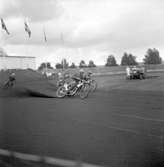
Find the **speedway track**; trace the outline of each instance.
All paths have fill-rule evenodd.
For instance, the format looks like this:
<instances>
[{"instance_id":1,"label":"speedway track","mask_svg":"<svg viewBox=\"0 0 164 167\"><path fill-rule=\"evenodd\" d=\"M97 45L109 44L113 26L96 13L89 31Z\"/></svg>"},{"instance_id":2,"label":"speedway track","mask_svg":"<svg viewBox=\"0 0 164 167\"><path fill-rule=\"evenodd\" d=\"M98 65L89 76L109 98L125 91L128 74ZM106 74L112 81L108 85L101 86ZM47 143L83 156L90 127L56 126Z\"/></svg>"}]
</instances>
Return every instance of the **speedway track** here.
<instances>
[{"instance_id":1,"label":"speedway track","mask_svg":"<svg viewBox=\"0 0 164 167\"><path fill-rule=\"evenodd\" d=\"M164 141L163 140L164 132L163 127L164 129L164 91L163 87L164 77L164 73L161 74L152 74L155 76L144 81L126 81L123 76L117 76L97 78L99 85L97 92L90 94L88 98L82 101L79 97L59 99L38 97L34 96L10 97L0 98L0 105L2 108L0 115L2 119L0 132L1 140L0 139L1 148L22 152L36 154L52 156L67 159L81 159L85 162L102 165L111 166L127 166L127 162L129 166L163 166Z\"/></svg>"}]
</instances>

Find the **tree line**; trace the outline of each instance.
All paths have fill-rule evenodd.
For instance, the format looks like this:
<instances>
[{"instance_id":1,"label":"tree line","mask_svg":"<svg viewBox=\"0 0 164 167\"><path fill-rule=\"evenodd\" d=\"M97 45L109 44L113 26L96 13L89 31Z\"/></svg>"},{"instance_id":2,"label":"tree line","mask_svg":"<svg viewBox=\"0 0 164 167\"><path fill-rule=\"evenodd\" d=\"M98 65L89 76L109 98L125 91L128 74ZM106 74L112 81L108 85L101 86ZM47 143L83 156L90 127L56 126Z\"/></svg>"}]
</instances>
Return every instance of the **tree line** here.
<instances>
[{"instance_id":1,"label":"tree line","mask_svg":"<svg viewBox=\"0 0 164 167\"><path fill-rule=\"evenodd\" d=\"M143 62L145 64L160 64L162 63L162 59L158 50L154 48L155 49L148 49L144 57ZM80 61L79 65L74 65L76 64L72 62L69 66L69 64L66 59L65 59L55 65L56 69L69 68L74 68L78 67L83 68L90 67L88 68L96 67L96 66L93 60L90 60L88 64L83 60ZM123 66L132 65L136 65L139 63L136 60L136 56L133 55L133 54L125 52L122 57L120 65ZM118 66L117 62L114 55L109 55L106 60L105 66L107 67L114 66ZM38 69L41 70L45 68L52 69L54 69L53 68L50 63L50 62L46 63L42 63L39 67Z\"/></svg>"},{"instance_id":2,"label":"tree line","mask_svg":"<svg viewBox=\"0 0 164 167\"><path fill-rule=\"evenodd\" d=\"M88 64L86 64L84 60L81 60L79 64L80 65L75 65L75 64L73 61L69 66L69 64L66 59L64 59L60 62L62 63L56 63L55 67L56 69L60 69L65 68L63 69L72 68L76 68L78 67L83 68L87 68L96 67L95 63L93 62L95 61L90 60ZM41 63L41 64L38 68L38 70L41 70L46 68L49 69L53 69L53 68L50 63L51 62L46 62L48 63Z\"/></svg>"}]
</instances>

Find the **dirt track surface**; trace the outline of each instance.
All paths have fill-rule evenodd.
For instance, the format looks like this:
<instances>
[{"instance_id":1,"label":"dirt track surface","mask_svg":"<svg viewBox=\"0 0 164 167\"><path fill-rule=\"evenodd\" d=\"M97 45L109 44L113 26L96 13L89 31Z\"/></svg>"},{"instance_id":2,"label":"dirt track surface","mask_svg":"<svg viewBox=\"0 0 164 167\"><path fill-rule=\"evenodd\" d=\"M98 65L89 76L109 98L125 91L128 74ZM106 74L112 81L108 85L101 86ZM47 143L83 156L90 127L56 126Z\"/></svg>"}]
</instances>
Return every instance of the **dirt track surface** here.
<instances>
[{"instance_id":1,"label":"dirt track surface","mask_svg":"<svg viewBox=\"0 0 164 167\"><path fill-rule=\"evenodd\" d=\"M1 138L0 142L1 148L17 151L36 154L53 156L61 158L72 159L81 159L86 162L109 166L123 166L163 166L164 144L163 138L164 132L164 103L163 105L164 97L163 87L164 78L164 74L155 73L146 80L126 81L123 76L102 77L96 78L99 84L97 92L90 94L88 98L84 100L79 99L78 97L61 99L51 98L44 98L31 96L13 97L0 97L0 105L2 109L0 113L1 125L0 134Z\"/></svg>"}]
</instances>

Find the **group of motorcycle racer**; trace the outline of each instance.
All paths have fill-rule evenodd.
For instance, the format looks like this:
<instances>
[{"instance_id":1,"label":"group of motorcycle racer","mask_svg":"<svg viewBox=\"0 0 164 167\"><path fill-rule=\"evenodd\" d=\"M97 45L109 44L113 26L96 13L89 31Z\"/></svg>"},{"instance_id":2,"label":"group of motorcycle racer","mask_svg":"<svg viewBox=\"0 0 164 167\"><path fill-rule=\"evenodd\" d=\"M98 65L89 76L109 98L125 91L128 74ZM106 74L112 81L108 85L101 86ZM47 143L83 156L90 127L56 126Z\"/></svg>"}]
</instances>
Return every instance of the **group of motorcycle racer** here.
<instances>
[{"instance_id":1,"label":"group of motorcycle racer","mask_svg":"<svg viewBox=\"0 0 164 167\"><path fill-rule=\"evenodd\" d=\"M57 87L57 92L56 90L57 97L72 96L77 95L75 94L80 95L81 98L83 98L87 97L88 93L91 92L95 91L97 87L97 84L95 80L91 78L92 72L88 71L85 72L84 69L79 69L76 73L71 75L71 73L65 72L62 73L58 72L58 77L56 85ZM4 84L4 88L11 88L15 86L16 82L16 75L15 73L11 71L9 74L8 79Z\"/></svg>"},{"instance_id":2,"label":"group of motorcycle racer","mask_svg":"<svg viewBox=\"0 0 164 167\"><path fill-rule=\"evenodd\" d=\"M70 90L77 86L79 83L80 82L83 80L85 80L85 81L89 79L91 76L92 72L88 71L90 72L85 73L83 69L80 69L78 72L71 76L69 75L71 74L65 73L67 74L63 75L60 73L58 73L58 77L59 83L63 84L63 83L67 83L68 86ZM61 86L59 84L57 85Z\"/></svg>"},{"instance_id":3,"label":"group of motorcycle racer","mask_svg":"<svg viewBox=\"0 0 164 167\"><path fill-rule=\"evenodd\" d=\"M97 84L95 80L91 78L92 72L89 72L91 71L86 72L82 69L81 68L78 72L72 75L71 75L68 73L63 74L63 75L60 73L58 73L58 77L57 90L56 95L61 98L65 96L70 96L79 95L82 99L88 96L89 92L94 92L96 90L97 86Z\"/></svg>"}]
</instances>

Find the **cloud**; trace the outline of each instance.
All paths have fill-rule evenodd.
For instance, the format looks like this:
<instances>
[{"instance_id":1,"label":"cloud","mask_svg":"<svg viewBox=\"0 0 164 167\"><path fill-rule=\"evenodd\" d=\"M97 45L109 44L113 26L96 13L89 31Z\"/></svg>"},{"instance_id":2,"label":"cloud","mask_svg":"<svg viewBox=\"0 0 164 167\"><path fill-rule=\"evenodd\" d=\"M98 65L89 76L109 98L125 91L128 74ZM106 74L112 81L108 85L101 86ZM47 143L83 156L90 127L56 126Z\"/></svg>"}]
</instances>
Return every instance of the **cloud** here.
<instances>
[{"instance_id":1,"label":"cloud","mask_svg":"<svg viewBox=\"0 0 164 167\"><path fill-rule=\"evenodd\" d=\"M162 21L164 14L163 8L164 4L163 0L138 0L134 1L128 0L63 0L9 0L1 0L0 10L0 14L5 20L6 24L11 32L11 36L7 36L4 32L1 33L0 40L6 47L10 53L25 54L20 51L23 48L29 47L32 54L38 52L43 59L45 53L46 55L51 57L48 59L53 60L60 59L67 49L69 57L77 62L82 58L86 60L92 58L99 62L104 62L105 56L111 53L115 54L115 55L119 61L124 51L134 52L134 54L142 57L147 48L152 47L156 47L162 50L162 45L164 42L164 24ZM32 36L30 39L24 29L24 19L27 19L30 28L32 32ZM44 42L43 28L44 26L47 38L47 43ZM63 34L64 42L64 46L61 38L61 33ZM43 49L43 52L37 51Z\"/></svg>"},{"instance_id":2,"label":"cloud","mask_svg":"<svg viewBox=\"0 0 164 167\"><path fill-rule=\"evenodd\" d=\"M154 46L158 45L163 42L164 42L164 25L161 21L161 17L163 17L164 16L164 12L159 10L159 6L153 3L154 4L143 4L142 8L135 10L130 13L126 14L122 17L120 19L117 23L112 33L112 41L111 45L116 48L119 47L127 49L130 48L134 48L147 47L150 45L154 44Z\"/></svg>"},{"instance_id":3,"label":"cloud","mask_svg":"<svg viewBox=\"0 0 164 167\"><path fill-rule=\"evenodd\" d=\"M161 22L160 16L164 16L164 12L160 9L161 7L157 2L151 1L142 1L140 0L136 1L124 0L124 2L119 0L104 0L100 1L96 0L81 0L77 1L73 0L51 0L47 1L43 0L34 0L36 1L28 0L23 1L21 0L12 0L12 3L8 6L4 12L8 15L7 20L9 27L13 28L14 38L11 38L8 42L16 44L23 43L29 44L29 41L26 42L24 39L24 32L23 23L26 17L28 21L32 32L32 37L30 40L30 44L42 44L42 37L43 25L45 28L49 44L60 45L61 41L60 37L61 31L64 35L65 44L71 47L84 47L90 45L95 45L98 43L108 42L115 47L116 43L122 45L131 45L130 47L140 44L145 43L147 36L140 41L140 36L143 37L143 34L150 34L160 27L163 27L163 23L159 23ZM12 10L18 10L22 14L16 16L16 12L12 13ZM18 18L22 20L20 23L16 22ZM56 13L60 13L60 17L57 17ZM17 33L14 31L17 27ZM149 39L150 43L153 40ZM43 11L41 12L35 12L37 11ZM13 20L11 25L11 20ZM129 43L124 41L129 41ZM161 2L160 0L156 1Z\"/></svg>"},{"instance_id":4,"label":"cloud","mask_svg":"<svg viewBox=\"0 0 164 167\"><path fill-rule=\"evenodd\" d=\"M2 0L2 6L3 11L1 12L2 16L6 18L12 16L21 16L26 19L27 18L32 21L36 22L37 21L42 21L50 19L59 16L62 9L58 6L57 0L47 0L49 1L41 0L20 0Z\"/></svg>"}]
</instances>

